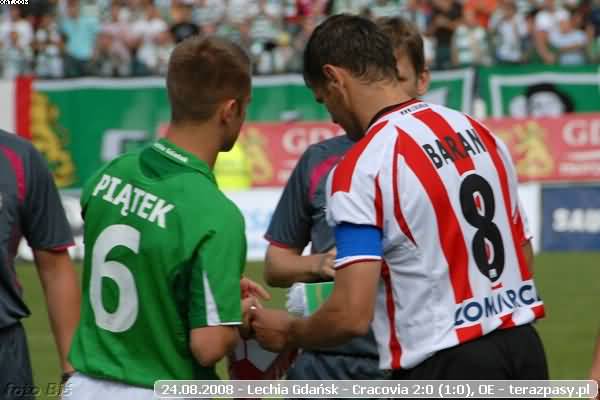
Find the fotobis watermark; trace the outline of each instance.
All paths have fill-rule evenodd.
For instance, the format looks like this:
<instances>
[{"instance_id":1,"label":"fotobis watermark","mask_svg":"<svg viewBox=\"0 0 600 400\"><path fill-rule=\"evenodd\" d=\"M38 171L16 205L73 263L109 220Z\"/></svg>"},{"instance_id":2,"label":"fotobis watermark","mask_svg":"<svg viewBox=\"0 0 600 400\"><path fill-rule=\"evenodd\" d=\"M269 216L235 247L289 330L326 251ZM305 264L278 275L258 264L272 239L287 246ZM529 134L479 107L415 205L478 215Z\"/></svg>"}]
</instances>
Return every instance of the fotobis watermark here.
<instances>
[{"instance_id":1,"label":"fotobis watermark","mask_svg":"<svg viewBox=\"0 0 600 400\"><path fill-rule=\"evenodd\" d=\"M62 396L66 396L70 395L71 391L69 384L55 383L49 383L46 385L36 385L22 384L8 383L0 392L0 397L5 396L8 398L15 399L37 397L45 396L47 398L59 398Z\"/></svg>"}]
</instances>

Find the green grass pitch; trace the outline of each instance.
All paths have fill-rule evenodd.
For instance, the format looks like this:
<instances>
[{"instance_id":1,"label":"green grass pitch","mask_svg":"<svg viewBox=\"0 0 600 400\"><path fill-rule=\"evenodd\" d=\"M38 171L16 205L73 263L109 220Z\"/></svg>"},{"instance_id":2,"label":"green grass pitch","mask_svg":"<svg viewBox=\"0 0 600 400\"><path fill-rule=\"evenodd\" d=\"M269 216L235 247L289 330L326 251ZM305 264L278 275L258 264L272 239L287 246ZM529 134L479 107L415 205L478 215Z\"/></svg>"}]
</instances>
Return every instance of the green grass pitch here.
<instances>
[{"instance_id":1,"label":"green grass pitch","mask_svg":"<svg viewBox=\"0 0 600 400\"><path fill-rule=\"evenodd\" d=\"M538 323L537 326L545 346L552 379L582 379L587 377L591 361L595 337L600 326L600 253L546 253L536 257L535 268L535 277L539 291L546 304L546 318ZM35 383L43 388L59 379L60 373L53 339L51 335L43 297L35 268L30 264L19 264L17 268L19 277L24 288L26 301L32 312L32 316L25 320L34 372ZM249 263L246 270L248 276L262 282L262 263ZM285 291L280 289L272 289L273 300L266 306L283 307L285 300ZM222 374L224 369L221 363L219 370ZM40 395L40 399L51 398Z\"/></svg>"}]
</instances>

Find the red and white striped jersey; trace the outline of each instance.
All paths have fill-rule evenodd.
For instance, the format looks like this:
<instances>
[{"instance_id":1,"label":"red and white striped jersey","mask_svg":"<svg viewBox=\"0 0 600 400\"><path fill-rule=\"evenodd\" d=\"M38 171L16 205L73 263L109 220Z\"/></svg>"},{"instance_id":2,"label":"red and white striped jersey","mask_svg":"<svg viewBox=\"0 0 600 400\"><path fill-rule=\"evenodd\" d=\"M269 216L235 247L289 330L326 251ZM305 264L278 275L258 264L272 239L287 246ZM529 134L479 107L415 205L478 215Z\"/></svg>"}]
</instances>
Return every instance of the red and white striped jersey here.
<instances>
[{"instance_id":1,"label":"red and white striped jersey","mask_svg":"<svg viewBox=\"0 0 600 400\"><path fill-rule=\"evenodd\" d=\"M543 316L544 310L525 260L521 246L531 237L517 194L517 177L506 146L480 123L460 112L415 100L383 110L375 119L364 138L355 144L328 177L328 222L332 225L347 223L378 226L383 232L382 272L377 295L375 316L372 324L378 343L381 369L413 368L436 352L477 338L496 330L525 324ZM342 268L356 262L380 258L366 254L336 260L336 268Z\"/></svg>"}]
</instances>

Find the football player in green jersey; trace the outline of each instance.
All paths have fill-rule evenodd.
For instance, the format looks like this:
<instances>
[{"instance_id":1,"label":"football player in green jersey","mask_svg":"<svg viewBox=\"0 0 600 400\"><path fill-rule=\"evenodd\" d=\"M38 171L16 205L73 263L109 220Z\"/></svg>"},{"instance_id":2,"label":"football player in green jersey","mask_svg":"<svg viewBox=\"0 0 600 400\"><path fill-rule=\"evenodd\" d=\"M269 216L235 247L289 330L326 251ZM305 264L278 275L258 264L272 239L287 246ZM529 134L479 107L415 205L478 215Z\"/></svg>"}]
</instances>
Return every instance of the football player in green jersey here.
<instances>
[{"instance_id":1,"label":"football player in green jersey","mask_svg":"<svg viewBox=\"0 0 600 400\"><path fill-rule=\"evenodd\" d=\"M81 200L84 218L85 252L81 321L70 352L70 361L77 372L69 381L65 391L65 399L152 399L154 382L159 379L217 379L214 364L233 349L243 329L247 309L256 303L253 297L242 302L242 290L262 295L261 288L245 279L240 283L246 257L246 243L243 218L238 208L218 189L212 169L219 151L230 151L238 136L250 97L251 77L250 60L240 47L223 39L196 36L179 44L172 53L167 76L167 88L172 111L171 125L166 137L141 150L121 156L104 167L84 188Z\"/></svg>"}]
</instances>

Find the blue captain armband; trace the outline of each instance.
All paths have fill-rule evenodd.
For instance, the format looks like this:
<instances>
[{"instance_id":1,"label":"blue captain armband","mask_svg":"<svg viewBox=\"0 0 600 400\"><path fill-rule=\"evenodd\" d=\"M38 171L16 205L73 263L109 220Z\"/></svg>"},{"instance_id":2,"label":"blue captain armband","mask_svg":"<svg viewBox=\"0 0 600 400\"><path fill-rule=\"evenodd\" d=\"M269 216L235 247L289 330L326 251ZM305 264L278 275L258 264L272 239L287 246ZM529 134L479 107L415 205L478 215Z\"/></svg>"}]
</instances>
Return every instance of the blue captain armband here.
<instances>
[{"instance_id":1,"label":"blue captain armband","mask_svg":"<svg viewBox=\"0 0 600 400\"><path fill-rule=\"evenodd\" d=\"M340 268L355 263L365 261L376 261L381 259L383 254L382 235L381 229L377 227L368 225L359 225L348 223L341 223L334 228L336 242L337 252L335 267Z\"/></svg>"}]
</instances>

